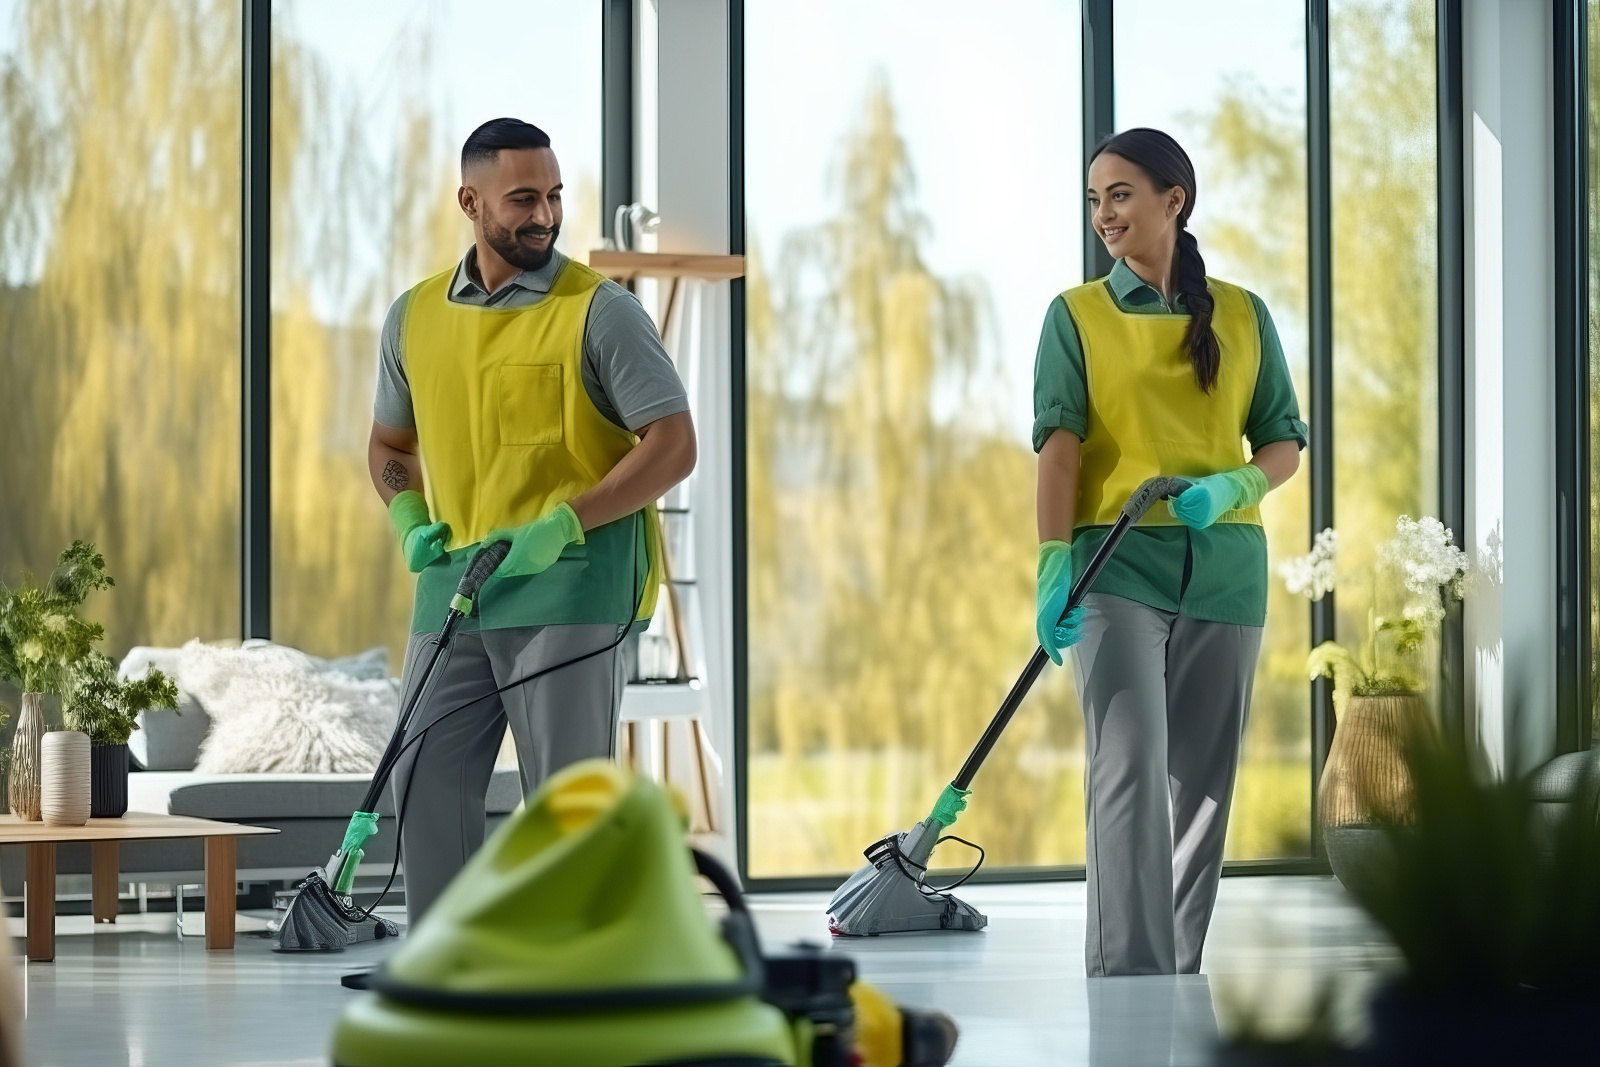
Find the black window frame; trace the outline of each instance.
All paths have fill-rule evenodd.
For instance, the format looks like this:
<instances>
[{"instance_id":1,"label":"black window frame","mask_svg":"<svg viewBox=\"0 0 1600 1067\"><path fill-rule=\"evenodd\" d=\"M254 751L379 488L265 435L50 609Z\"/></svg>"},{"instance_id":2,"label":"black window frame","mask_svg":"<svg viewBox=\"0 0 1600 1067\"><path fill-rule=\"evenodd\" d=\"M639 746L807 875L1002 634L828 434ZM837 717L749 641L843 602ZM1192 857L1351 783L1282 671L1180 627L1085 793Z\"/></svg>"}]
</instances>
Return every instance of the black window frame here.
<instances>
[{"instance_id":1,"label":"black window frame","mask_svg":"<svg viewBox=\"0 0 1600 1067\"><path fill-rule=\"evenodd\" d=\"M1562 753L1586 749L1592 744L1592 658L1594 653L1591 614L1590 400L1589 346L1588 27L1588 0L1555 0L1552 11L1554 158L1553 220L1554 256L1554 389L1556 620L1556 751Z\"/></svg>"},{"instance_id":2,"label":"black window frame","mask_svg":"<svg viewBox=\"0 0 1600 1067\"><path fill-rule=\"evenodd\" d=\"M1558 494L1558 734L1562 751L1585 747L1591 742L1589 675L1592 641L1589 623L1587 164L1587 2L1558 0L1555 16L1557 369L1556 445ZM270 394L270 0L243 0L242 267L241 359L243 372L241 586L242 636L271 637ZM1465 431L1464 124L1460 4L1436 0L1438 163L1438 337L1440 518L1454 530L1465 528ZM1311 396L1311 534L1333 524L1331 175L1329 153L1328 44L1329 0L1306 0ZM746 884L759 889L819 888L833 885L834 878L749 878L747 760L748 719L745 287L738 279L731 284L733 713L736 845L739 871ZM603 226L608 232L615 208L632 200L634 187L634 0L603 0ZM1114 0L1081 0L1083 139L1085 155L1111 131L1114 118ZM727 0L729 252L745 251L744 96L744 1ZM1447 617L1442 636L1441 705L1446 729L1461 736L1464 649L1460 610ZM1332 693L1321 683L1313 686L1309 708L1313 739L1311 831L1316 829L1315 785L1333 733ZM1229 862L1226 873L1294 873L1324 869L1315 837L1312 859ZM980 881L1081 879L1082 865L987 871ZM1335 636L1332 597L1311 606L1313 643ZM1085 227L1084 262L1089 277L1110 269L1104 250Z\"/></svg>"}]
</instances>

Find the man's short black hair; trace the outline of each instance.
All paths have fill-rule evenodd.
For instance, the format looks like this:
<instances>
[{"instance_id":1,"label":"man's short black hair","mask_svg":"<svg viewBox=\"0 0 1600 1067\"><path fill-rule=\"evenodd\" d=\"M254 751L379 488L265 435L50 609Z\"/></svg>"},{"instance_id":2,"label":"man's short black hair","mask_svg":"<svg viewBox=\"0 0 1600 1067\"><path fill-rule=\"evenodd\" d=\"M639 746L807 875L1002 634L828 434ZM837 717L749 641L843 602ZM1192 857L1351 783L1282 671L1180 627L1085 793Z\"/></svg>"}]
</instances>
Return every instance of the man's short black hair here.
<instances>
[{"instance_id":1,"label":"man's short black hair","mask_svg":"<svg viewBox=\"0 0 1600 1067\"><path fill-rule=\"evenodd\" d=\"M479 162L493 162L502 149L534 149L549 148L551 143L547 134L538 127L515 118L503 117L483 123L469 135L462 148L461 165L464 170Z\"/></svg>"}]
</instances>

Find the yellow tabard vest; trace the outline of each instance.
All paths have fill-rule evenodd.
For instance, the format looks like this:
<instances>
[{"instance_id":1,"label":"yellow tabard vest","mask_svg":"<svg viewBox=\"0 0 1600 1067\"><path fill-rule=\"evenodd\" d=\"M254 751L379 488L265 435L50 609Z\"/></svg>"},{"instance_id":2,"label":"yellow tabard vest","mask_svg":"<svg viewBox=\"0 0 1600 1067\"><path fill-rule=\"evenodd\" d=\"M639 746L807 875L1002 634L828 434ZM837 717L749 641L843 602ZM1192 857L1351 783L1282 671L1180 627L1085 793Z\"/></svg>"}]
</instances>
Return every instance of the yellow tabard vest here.
<instances>
[{"instance_id":1,"label":"yellow tabard vest","mask_svg":"<svg viewBox=\"0 0 1600 1067\"><path fill-rule=\"evenodd\" d=\"M1087 435L1081 445L1075 527L1104 526L1115 522L1122 504L1144 480L1157 475L1199 477L1237 468L1247 462L1243 440L1261 359L1259 327L1251 299L1241 288L1208 278L1214 301L1213 327L1221 349L1219 376L1210 395L1200 389L1184 342L1190 316L1178 314L1138 314L1122 311L1103 279L1063 293L1083 347L1088 393ZM1225 512L1219 522L1262 524L1258 507ZM1168 507L1150 508L1142 525L1178 525Z\"/></svg>"},{"instance_id":2,"label":"yellow tabard vest","mask_svg":"<svg viewBox=\"0 0 1600 1067\"><path fill-rule=\"evenodd\" d=\"M542 301L514 310L461 304L448 299L454 268L424 280L409 292L404 321L404 349L430 516L451 526L450 556L419 575L418 614L421 618L426 586L453 587L450 572L464 567L465 551L494 530L528 524L595 486L639 442L636 436L603 416L587 395L582 376L583 342L590 302L603 277L579 263L568 260ZM536 623L627 621L627 610L618 618L592 618L597 601L628 604L640 603L639 620L653 616L661 575L659 528L654 504L642 513L648 572L641 598L635 578L640 516L630 516L587 532L585 544L568 546L554 566L538 576L497 580L500 601L513 589L523 602L543 601ZM506 607L492 603L488 586L480 604L485 621Z\"/></svg>"}]
</instances>

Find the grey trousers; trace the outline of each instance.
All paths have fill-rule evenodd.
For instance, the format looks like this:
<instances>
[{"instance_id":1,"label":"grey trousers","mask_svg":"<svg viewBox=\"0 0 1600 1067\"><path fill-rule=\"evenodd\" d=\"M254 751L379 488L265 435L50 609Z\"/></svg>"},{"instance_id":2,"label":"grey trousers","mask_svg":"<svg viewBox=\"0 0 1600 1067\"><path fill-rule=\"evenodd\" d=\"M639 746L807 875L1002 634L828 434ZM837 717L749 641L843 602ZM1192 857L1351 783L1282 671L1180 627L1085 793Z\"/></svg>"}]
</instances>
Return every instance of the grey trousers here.
<instances>
[{"instance_id":1,"label":"grey trousers","mask_svg":"<svg viewBox=\"0 0 1600 1067\"><path fill-rule=\"evenodd\" d=\"M584 758L612 756L623 687L621 647L563 668L494 697L492 691L525 675L610 645L616 639L618 627L601 624L504 629L458 634L446 652L408 730L407 740L427 731L398 764L392 780L396 810L405 809L401 837L408 920L415 924L485 839L485 798L507 724L515 741L524 794L530 793L551 773ZM403 679L404 700L418 686L435 634L417 634L409 641ZM486 698L471 708L442 717L453 708L481 696Z\"/></svg>"},{"instance_id":2,"label":"grey trousers","mask_svg":"<svg viewBox=\"0 0 1600 1067\"><path fill-rule=\"evenodd\" d=\"M1087 901L1086 965L1089 976L1198 973L1221 870L1225 829L1263 628L1198 621L1108 594L1087 595L1083 639L1070 650L1086 723Z\"/></svg>"}]
</instances>

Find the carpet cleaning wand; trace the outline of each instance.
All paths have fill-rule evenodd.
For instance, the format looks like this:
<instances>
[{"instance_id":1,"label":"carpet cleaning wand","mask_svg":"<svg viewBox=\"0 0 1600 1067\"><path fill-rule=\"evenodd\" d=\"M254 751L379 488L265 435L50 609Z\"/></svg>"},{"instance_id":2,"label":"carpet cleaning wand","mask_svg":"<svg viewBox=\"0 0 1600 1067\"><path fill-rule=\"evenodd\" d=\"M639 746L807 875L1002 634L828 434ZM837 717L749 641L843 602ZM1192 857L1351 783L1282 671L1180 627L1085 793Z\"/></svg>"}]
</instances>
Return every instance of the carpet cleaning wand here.
<instances>
[{"instance_id":1,"label":"carpet cleaning wand","mask_svg":"<svg viewBox=\"0 0 1600 1067\"><path fill-rule=\"evenodd\" d=\"M443 627L427 648L428 655L419 683L413 687L371 781L360 809L353 813L340 847L330 857L325 867L315 869L301 882L282 919L272 930L276 941L275 952L340 951L352 943L398 935L398 926L356 906L351 897L356 872L364 857L364 844L378 832L378 804L402 753L407 732L424 694L430 689L435 670L463 620L471 615L480 589L506 557L511 547L509 541L499 540L482 547L472 559L451 602Z\"/></svg>"},{"instance_id":2,"label":"carpet cleaning wand","mask_svg":"<svg viewBox=\"0 0 1600 1067\"><path fill-rule=\"evenodd\" d=\"M868 862L837 890L828 907L828 927L835 936L873 936L883 933L929 930L981 930L987 923L987 917L949 892L976 872L977 866L959 881L940 888L926 883L929 858L940 840L962 840L941 837L966 807L972 781L1048 661L1044 648L1037 649L955 778L946 787L928 816L908 831L887 836L864 850ZM1157 477L1146 480L1122 506L1120 515L1072 588L1063 618L1077 608L1131 527L1159 500L1175 498L1191 485L1188 479Z\"/></svg>"}]
</instances>

